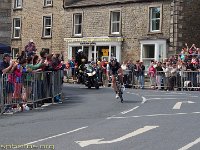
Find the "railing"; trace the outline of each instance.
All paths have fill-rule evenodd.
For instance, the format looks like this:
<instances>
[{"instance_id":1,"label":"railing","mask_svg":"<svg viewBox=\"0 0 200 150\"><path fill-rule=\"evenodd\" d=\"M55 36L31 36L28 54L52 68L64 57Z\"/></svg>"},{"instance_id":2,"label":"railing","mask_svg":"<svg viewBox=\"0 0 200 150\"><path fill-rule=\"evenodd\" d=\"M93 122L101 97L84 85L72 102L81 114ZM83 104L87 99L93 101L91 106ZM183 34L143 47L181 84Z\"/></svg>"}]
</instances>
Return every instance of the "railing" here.
<instances>
[{"instance_id":1,"label":"railing","mask_svg":"<svg viewBox=\"0 0 200 150\"><path fill-rule=\"evenodd\" d=\"M149 76L148 71L144 71L142 74L140 71L140 73L130 70L124 70L123 72L124 76L123 80L126 87L135 88L148 88L164 90L200 90L200 72L198 71L190 71L178 70L174 73L168 72L167 73L165 72L157 71L154 76ZM109 82L107 75L106 76L102 74L102 71L98 72L100 73L99 78L102 82L104 86L109 86L113 83L110 81Z\"/></svg>"},{"instance_id":2,"label":"railing","mask_svg":"<svg viewBox=\"0 0 200 150\"><path fill-rule=\"evenodd\" d=\"M158 71L153 76L149 76L148 72L140 73L133 72L129 70L129 72L128 74L124 74L124 84L128 86L128 85L132 87L133 88L150 88L164 90L200 90L200 72L198 71L177 71L174 73Z\"/></svg>"},{"instance_id":3,"label":"railing","mask_svg":"<svg viewBox=\"0 0 200 150\"><path fill-rule=\"evenodd\" d=\"M1 114L7 109L11 107L17 107L17 105L30 104L33 108L37 107L37 103L45 100L50 99L53 104L55 97L59 95L60 97L62 90L62 79L63 75L62 70L58 70L60 71L52 72L47 72L27 73L21 75L23 76L17 77L13 74L3 74L1 80L1 103L0 107L1 111Z\"/></svg>"}]
</instances>

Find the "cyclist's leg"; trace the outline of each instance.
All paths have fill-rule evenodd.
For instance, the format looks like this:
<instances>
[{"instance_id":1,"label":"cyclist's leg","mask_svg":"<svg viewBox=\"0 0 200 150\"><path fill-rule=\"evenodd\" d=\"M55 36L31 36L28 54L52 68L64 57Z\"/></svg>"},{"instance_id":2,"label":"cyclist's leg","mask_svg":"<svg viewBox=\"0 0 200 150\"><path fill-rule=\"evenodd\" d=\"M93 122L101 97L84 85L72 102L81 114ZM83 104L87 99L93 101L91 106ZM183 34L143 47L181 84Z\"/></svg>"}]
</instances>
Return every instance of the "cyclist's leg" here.
<instances>
[{"instance_id":1,"label":"cyclist's leg","mask_svg":"<svg viewBox=\"0 0 200 150\"><path fill-rule=\"evenodd\" d=\"M112 86L115 92L119 91L117 89L116 83L116 80L113 74L112 76Z\"/></svg>"},{"instance_id":2,"label":"cyclist's leg","mask_svg":"<svg viewBox=\"0 0 200 150\"><path fill-rule=\"evenodd\" d=\"M116 84L116 80L113 74L112 76L112 86L116 94L116 98L119 98L117 85Z\"/></svg>"}]
</instances>

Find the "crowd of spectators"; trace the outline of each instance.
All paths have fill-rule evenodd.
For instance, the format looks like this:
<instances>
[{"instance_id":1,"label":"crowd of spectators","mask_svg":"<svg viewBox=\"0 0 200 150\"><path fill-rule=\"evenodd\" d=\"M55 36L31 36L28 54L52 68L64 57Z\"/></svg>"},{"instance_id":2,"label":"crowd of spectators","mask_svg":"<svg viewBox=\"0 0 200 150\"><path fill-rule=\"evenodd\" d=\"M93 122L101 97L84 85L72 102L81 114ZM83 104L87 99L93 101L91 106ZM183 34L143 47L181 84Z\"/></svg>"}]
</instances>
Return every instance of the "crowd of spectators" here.
<instances>
[{"instance_id":1,"label":"crowd of spectators","mask_svg":"<svg viewBox=\"0 0 200 150\"><path fill-rule=\"evenodd\" d=\"M22 53L17 55L17 59L14 60L10 54L4 54L3 56L3 60L0 64L0 68L1 78L3 74L3 84L1 88L1 91L3 88L4 92L3 90L4 96L3 94L5 104L12 104L14 99L16 102L16 100L23 101L25 104L28 100L28 98L33 91L32 89L34 83L35 84L32 80L33 80L31 73L43 72L50 71L57 71L65 68L62 52L61 54L50 54L45 50L41 50L37 55L37 50L33 41L30 41L26 47L25 45L25 50L21 52ZM37 89L41 90L37 94L43 92L41 91L47 88L47 87L38 87ZM7 105L9 106L8 111L9 111L15 107L17 106L15 105ZM42 76L36 76L41 79ZM21 107L20 105L21 109L23 109L22 105ZM39 84L41 85L42 80Z\"/></svg>"},{"instance_id":2,"label":"crowd of spectators","mask_svg":"<svg viewBox=\"0 0 200 150\"><path fill-rule=\"evenodd\" d=\"M144 78L146 77L150 79L150 85L152 89L165 90L174 90L174 87L177 87L178 89L191 87L192 90L198 90L200 86L200 77L199 73L200 69L200 48L197 48L194 43L190 48L189 48L187 44L185 44L180 53L176 55L170 56L171 57L165 59L161 62L155 61L156 60L151 60L149 67L150 68L145 68L142 61L141 63L139 60L135 62L128 61L125 66L124 62L122 63L124 70L129 70L130 72L133 76L132 75L132 79L130 75L129 76L135 86L134 87L143 89L144 87Z\"/></svg>"},{"instance_id":3,"label":"crowd of spectators","mask_svg":"<svg viewBox=\"0 0 200 150\"><path fill-rule=\"evenodd\" d=\"M200 86L199 72L200 70L200 48L197 48L194 43L190 48L186 43L179 54L173 55L168 58L166 58L159 62L152 59L148 68L139 60L135 61L129 60L122 62L121 66L124 72L124 83L126 87L132 86L135 88L139 88L143 89L148 86L146 82L150 79L150 86L152 89L165 90L174 90L174 87L177 87L179 89L190 86L197 90ZM106 87L109 82L109 77L107 67L109 61L103 60L101 61L97 61L97 65L99 68L100 78L100 82ZM70 59L66 64L67 68L67 75L68 77L72 75L74 81L77 80L77 73L79 69L79 66L75 58Z\"/></svg>"}]
</instances>

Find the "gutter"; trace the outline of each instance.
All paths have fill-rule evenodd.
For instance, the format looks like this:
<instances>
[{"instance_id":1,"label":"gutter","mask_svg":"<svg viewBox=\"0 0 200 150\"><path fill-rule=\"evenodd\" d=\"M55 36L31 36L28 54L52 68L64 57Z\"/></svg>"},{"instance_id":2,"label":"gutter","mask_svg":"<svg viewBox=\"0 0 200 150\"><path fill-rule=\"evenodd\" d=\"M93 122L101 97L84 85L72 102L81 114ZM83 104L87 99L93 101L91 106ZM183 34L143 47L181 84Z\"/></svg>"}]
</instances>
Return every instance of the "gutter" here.
<instances>
[{"instance_id":1,"label":"gutter","mask_svg":"<svg viewBox=\"0 0 200 150\"><path fill-rule=\"evenodd\" d=\"M166 1L170 1L168 0L128 0L124 2L113 2L102 4L90 4L76 5L66 6L64 5L65 1L64 3L65 0L63 0L63 7L64 9L73 8L78 8L93 7L103 6L114 5L126 4L135 3L141 3L152 2L156 2L163 1L161 2Z\"/></svg>"}]
</instances>

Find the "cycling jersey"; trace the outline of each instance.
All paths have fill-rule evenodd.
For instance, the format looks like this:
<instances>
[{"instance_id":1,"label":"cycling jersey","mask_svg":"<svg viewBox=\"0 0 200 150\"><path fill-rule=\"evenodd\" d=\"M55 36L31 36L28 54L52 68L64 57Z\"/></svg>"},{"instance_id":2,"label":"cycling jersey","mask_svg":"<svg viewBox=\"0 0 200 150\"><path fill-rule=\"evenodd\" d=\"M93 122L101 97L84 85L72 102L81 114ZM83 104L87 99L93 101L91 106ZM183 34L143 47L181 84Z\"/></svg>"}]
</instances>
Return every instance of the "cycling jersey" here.
<instances>
[{"instance_id":1,"label":"cycling jersey","mask_svg":"<svg viewBox=\"0 0 200 150\"><path fill-rule=\"evenodd\" d=\"M113 66L110 62L109 65L109 70L110 70L112 75L118 74L117 73L118 69L122 67L121 66L119 62L115 62L117 63Z\"/></svg>"}]
</instances>

